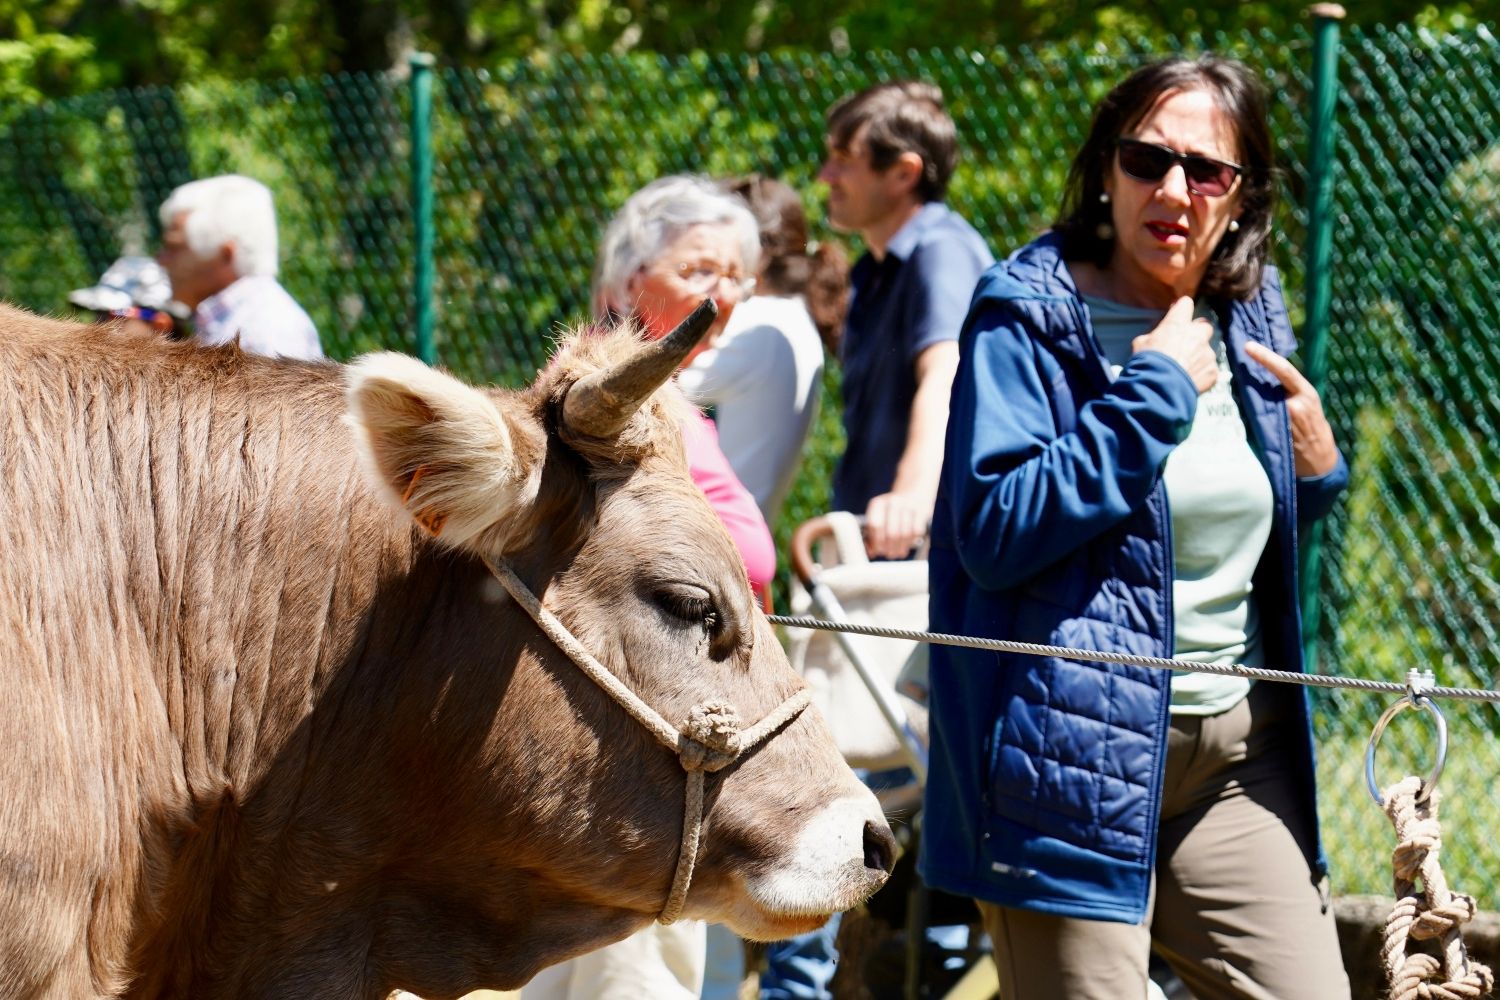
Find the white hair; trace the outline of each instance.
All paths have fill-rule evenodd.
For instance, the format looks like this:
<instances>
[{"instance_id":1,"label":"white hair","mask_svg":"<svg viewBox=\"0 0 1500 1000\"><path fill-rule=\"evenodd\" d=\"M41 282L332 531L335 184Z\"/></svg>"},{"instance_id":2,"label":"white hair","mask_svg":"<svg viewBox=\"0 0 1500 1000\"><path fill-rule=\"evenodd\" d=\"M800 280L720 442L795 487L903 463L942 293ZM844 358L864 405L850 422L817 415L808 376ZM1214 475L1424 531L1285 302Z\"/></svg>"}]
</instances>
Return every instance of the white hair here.
<instances>
[{"instance_id":1,"label":"white hair","mask_svg":"<svg viewBox=\"0 0 1500 1000\"><path fill-rule=\"evenodd\" d=\"M242 175L221 175L187 183L175 189L159 209L163 227L169 227L178 214L187 213L184 232L189 249L201 258L216 254L226 244L233 244L233 265L237 275L275 275L278 270L278 244L275 212L271 192L264 184Z\"/></svg>"},{"instance_id":2,"label":"white hair","mask_svg":"<svg viewBox=\"0 0 1500 1000\"><path fill-rule=\"evenodd\" d=\"M755 275L759 260L760 242L756 221L742 197L724 191L706 177L685 174L663 177L641 188L628 199L608 225L599 250L593 281L593 309L601 317L612 311L624 314L632 311L628 288L630 280L642 269L655 262L666 247L689 228L698 225L732 224L739 234L744 274Z\"/></svg>"}]
</instances>

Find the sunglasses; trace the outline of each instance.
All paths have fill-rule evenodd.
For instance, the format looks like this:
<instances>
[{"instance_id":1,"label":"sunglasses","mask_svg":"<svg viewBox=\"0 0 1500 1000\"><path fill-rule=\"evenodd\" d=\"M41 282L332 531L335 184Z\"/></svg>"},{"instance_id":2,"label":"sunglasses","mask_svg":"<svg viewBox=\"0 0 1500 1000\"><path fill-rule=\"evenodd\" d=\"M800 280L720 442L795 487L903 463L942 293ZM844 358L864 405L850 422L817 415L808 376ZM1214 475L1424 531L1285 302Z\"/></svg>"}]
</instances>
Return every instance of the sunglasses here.
<instances>
[{"instance_id":1,"label":"sunglasses","mask_svg":"<svg viewBox=\"0 0 1500 1000\"><path fill-rule=\"evenodd\" d=\"M1158 182L1178 163L1182 164L1188 188L1191 193L1211 197L1223 196L1231 189L1236 178L1244 173L1244 168L1238 165L1196 154L1184 154L1165 146L1122 137L1117 144L1119 166L1124 173L1133 178L1147 182Z\"/></svg>"}]
</instances>

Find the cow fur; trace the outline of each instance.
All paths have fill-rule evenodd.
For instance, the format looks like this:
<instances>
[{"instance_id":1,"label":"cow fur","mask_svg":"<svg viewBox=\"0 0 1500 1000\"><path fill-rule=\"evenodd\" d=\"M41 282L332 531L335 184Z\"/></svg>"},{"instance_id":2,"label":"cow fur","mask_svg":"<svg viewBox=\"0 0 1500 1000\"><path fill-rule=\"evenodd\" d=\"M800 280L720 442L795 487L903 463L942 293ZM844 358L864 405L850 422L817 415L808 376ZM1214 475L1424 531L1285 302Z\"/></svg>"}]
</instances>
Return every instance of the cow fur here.
<instances>
[{"instance_id":1,"label":"cow fur","mask_svg":"<svg viewBox=\"0 0 1500 1000\"><path fill-rule=\"evenodd\" d=\"M557 420L569 384L632 350L633 333L584 337L562 351L529 389L481 392L399 356L374 357L349 371L332 363L281 362L142 339L0 308L0 860L0 997L379 998L398 986L435 999L523 983L541 966L620 937L649 921L666 896L681 824L682 773L677 763L565 661L485 573L474 552L504 556L595 654L670 719L708 697L729 697L748 721L761 717L799 686L753 602L731 543L688 478L676 428L683 404L673 389L659 391L615 439L572 441ZM687 911L771 937L820 922L818 913L773 914L745 902L745 882L780 863L798 825L851 783L821 720L809 711L752 757L709 781L711 817ZM884 878L855 864L836 906L852 905Z\"/></svg>"}]
</instances>

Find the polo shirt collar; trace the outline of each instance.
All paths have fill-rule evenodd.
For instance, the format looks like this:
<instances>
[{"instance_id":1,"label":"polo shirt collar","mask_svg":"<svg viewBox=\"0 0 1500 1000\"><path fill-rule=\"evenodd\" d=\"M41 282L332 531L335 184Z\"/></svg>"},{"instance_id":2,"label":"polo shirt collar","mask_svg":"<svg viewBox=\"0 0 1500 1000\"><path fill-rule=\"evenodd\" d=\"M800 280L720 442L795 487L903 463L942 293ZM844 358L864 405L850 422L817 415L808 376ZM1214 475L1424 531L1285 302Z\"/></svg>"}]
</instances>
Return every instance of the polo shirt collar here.
<instances>
[{"instance_id":1,"label":"polo shirt collar","mask_svg":"<svg viewBox=\"0 0 1500 1000\"><path fill-rule=\"evenodd\" d=\"M929 228L947 216L949 211L944 203L937 201L925 203L914 216L901 227L888 243L886 247L886 255L905 260L916 249L921 238Z\"/></svg>"}]
</instances>

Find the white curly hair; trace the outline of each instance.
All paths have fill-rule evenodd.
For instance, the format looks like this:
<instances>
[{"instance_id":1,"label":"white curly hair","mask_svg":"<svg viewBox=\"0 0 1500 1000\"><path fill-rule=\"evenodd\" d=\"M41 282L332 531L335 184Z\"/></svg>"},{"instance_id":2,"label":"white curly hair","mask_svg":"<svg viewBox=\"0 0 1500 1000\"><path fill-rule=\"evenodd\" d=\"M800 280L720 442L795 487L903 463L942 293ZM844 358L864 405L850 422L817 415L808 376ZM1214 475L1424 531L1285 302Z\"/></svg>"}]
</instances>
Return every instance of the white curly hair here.
<instances>
[{"instance_id":1,"label":"white curly hair","mask_svg":"<svg viewBox=\"0 0 1500 1000\"><path fill-rule=\"evenodd\" d=\"M632 311L628 287L631 277L657 260L665 247L694 225L734 224L740 240L744 274L756 275L760 253L759 231L754 217L743 199L722 189L706 177L681 173L661 178L634 192L610 221L600 245L593 280L593 306L595 314L602 317L613 311L624 316Z\"/></svg>"},{"instance_id":2,"label":"white curly hair","mask_svg":"<svg viewBox=\"0 0 1500 1000\"><path fill-rule=\"evenodd\" d=\"M189 182L175 189L159 209L163 228L169 227L178 213L188 213L184 226L184 234L191 252L201 257L211 256L226 244L234 244L233 265L237 275L275 275L278 270L277 222L271 192L263 183L241 175L222 175Z\"/></svg>"}]
</instances>

